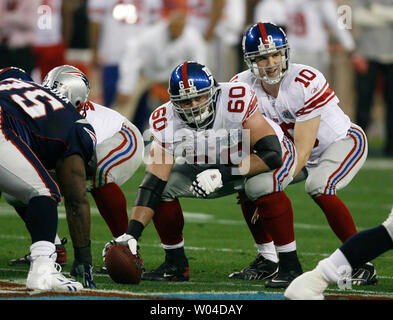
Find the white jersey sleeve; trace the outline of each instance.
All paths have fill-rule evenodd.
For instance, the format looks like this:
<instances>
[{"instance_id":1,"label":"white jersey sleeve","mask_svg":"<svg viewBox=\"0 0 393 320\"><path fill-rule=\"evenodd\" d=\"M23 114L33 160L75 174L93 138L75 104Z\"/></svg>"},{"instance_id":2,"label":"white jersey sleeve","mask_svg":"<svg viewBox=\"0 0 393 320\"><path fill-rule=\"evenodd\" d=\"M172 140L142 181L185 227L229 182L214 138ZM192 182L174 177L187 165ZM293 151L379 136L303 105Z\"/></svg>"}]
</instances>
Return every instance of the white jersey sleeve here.
<instances>
[{"instance_id":1,"label":"white jersey sleeve","mask_svg":"<svg viewBox=\"0 0 393 320\"><path fill-rule=\"evenodd\" d=\"M330 86L323 74L316 69L305 65L293 65L295 66L289 76L289 81L293 81L294 85L290 86L289 96L293 97L293 99L298 100L296 104L298 107L294 111L296 117L296 121L305 121L318 116L327 111L329 106L332 104L337 105L339 101L335 93Z\"/></svg>"},{"instance_id":2,"label":"white jersey sleeve","mask_svg":"<svg viewBox=\"0 0 393 320\"><path fill-rule=\"evenodd\" d=\"M123 123L126 118L119 113L111 109L90 101L88 101L85 106L81 111L80 109L80 114L84 116L94 129L97 139L97 144L98 144L111 137L120 131Z\"/></svg>"}]
</instances>

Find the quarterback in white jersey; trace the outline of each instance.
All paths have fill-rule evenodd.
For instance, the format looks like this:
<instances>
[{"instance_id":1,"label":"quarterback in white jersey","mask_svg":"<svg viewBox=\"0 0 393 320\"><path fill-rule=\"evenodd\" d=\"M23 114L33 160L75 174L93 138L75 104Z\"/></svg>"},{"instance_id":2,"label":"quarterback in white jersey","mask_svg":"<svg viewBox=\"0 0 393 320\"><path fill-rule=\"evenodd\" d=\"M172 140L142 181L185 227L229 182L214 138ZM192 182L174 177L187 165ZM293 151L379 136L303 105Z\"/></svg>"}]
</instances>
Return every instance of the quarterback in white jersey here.
<instances>
[{"instance_id":1,"label":"quarterback in white jersey","mask_svg":"<svg viewBox=\"0 0 393 320\"><path fill-rule=\"evenodd\" d=\"M196 62L186 61L176 67L172 73L169 84L170 101L156 109L150 116L150 130L153 140L145 176L134 204L127 233L112 242L122 244L139 238L144 227L152 219L160 237L162 245L166 252L165 262L157 268L143 274L141 279L155 281L168 280L185 281L189 280L189 265L184 250L183 228L184 220L179 198L184 197L215 198L243 191L259 210L263 210L262 218L266 220L273 239L283 247L291 248L291 254L297 265L292 271L297 275L302 273L300 263L297 258L293 227L293 217L288 199L284 196L279 199L269 195L277 189L282 189L290 183L296 161L296 153L291 141L286 138L278 125L262 116L258 107L258 101L253 90L246 83L217 83L207 67ZM271 273L277 272L278 264L273 262ZM288 227L283 235L279 229L282 224ZM281 206L274 206L279 202Z\"/></svg>"},{"instance_id":2,"label":"quarterback in white jersey","mask_svg":"<svg viewBox=\"0 0 393 320\"><path fill-rule=\"evenodd\" d=\"M368 148L366 135L360 127L350 121L349 117L338 106L339 100L323 75L317 70L309 66L289 63L289 46L285 34L282 29L271 23L256 23L246 31L243 40L244 59L250 69L235 76L231 81L240 81L248 83L256 93L260 102L259 106L262 114L271 119L281 126L286 136L293 140L298 154L298 163L293 175L296 182L306 179L305 189L312 199L321 207L332 229L342 242L357 233L355 225L349 211L341 200L336 196L336 191L345 187L353 178L360 169L366 160ZM261 248L261 254L266 249Z\"/></svg>"}]
</instances>

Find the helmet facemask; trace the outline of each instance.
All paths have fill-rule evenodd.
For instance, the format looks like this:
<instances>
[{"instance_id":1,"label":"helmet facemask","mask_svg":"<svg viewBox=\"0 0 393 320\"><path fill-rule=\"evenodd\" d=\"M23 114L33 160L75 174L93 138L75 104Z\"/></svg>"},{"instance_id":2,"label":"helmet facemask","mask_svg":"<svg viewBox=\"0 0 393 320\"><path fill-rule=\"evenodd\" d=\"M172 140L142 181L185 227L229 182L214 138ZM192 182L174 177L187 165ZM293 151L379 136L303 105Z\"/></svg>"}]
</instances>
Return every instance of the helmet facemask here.
<instances>
[{"instance_id":1,"label":"helmet facemask","mask_svg":"<svg viewBox=\"0 0 393 320\"><path fill-rule=\"evenodd\" d=\"M182 120L192 127L198 129L203 129L207 127L214 121L215 115L215 108L214 103L217 90L217 86L211 86L211 87L198 91L195 87L191 87L186 89L181 89L179 96L171 95L171 100L173 104L175 110L178 114ZM207 96L206 100L196 105L192 105L192 99L204 98L202 97ZM184 106L186 105L190 105L192 106Z\"/></svg>"},{"instance_id":2,"label":"helmet facemask","mask_svg":"<svg viewBox=\"0 0 393 320\"><path fill-rule=\"evenodd\" d=\"M262 44L259 51L246 53L244 55L244 59L247 65L257 79L258 79L269 84L275 84L279 82L283 78L286 73L288 69L289 55L289 48L287 44L284 45L268 49L264 48L262 50ZM267 54L275 53L276 52L280 52L282 61L280 63L263 67L258 66L256 58L261 57ZM267 69L275 68L276 67L280 68L279 73L276 77L272 78L267 75L266 70Z\"/></svg>"}]
</instances>

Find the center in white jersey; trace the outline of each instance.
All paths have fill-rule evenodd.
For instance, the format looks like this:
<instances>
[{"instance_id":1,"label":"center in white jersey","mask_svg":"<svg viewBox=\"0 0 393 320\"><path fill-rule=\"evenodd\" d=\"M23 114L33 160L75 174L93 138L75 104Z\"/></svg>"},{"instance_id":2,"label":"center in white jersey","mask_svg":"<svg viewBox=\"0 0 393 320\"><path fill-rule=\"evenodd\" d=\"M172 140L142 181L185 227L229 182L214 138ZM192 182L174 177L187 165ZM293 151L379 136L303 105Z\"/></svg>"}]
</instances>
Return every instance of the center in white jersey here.
<instances>
[{"instance_id":1,"label":"center in white jersey","mask_svg":"<svg viewBox=\"0 0 393 320\"><path fill-rule=\"evenodd\" d=\"M231 79L231 82L245 82L254 90L258 98L259 106L261 113L268 118L279 124L286 136L293 140L294 123L309 120L318 116L321 116L319 128L315 145L309 158L309 163L316 162L330 144L345 137L351 124L349 117L346 115L338 105L339 100L329 85L323 74L316 69L306 65L291 63L287 72L280 84L279 92L277 98L275 98L266 93L262 87L260 80L256 79L250 70L240 73Z\"/></svg>"},{"instance_id":2,"label":"center in white jersey","mask_svg":"<svg viewBox=\"0 0 393 320\"><path fill-rule=\"evenodd\" d=\"M181 157L186 158L189 163L208 164L238 164L240 160L249 154L250 150L250 143L247 137L247 131L243 129L243 124L257 112L258 108L258 100L254 91L245 83L219 83L220 88L217 99L215 103L215 119L210 128L199 130L193 129L183 121L175 111L173 105L170 101L156 109L151 115L149 120L150 126L150 131L157 144L164 150L176 158ZM283 139L283 133L279 126L269 119L266 119L275 131L280 141Z\"/></svg>"}]
</instances>

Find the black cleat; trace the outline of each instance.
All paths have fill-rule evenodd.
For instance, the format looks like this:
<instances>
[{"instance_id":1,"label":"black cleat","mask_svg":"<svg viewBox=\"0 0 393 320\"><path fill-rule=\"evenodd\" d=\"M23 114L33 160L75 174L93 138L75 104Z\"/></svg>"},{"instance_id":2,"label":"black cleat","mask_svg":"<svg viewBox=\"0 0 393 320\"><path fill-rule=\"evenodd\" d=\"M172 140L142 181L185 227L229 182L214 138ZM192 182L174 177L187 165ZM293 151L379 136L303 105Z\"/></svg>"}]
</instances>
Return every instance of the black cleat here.
<instances>
[{"instance_id":1,"label":"black cleat","mask_svg":"<svg viewBox=\"0 0 393 320\"><path fill-rule=\"evenodd\" d=\"M352 270L352 277L351 277L353 286L354 285L377 285L378 279L374 266L370 263L366 263L366 264Z\"/></svg>"},{"instance_id":2,"label":"black cleat","mask_svg":"<svg viewBox=\"0 0 393 320\"><path fill-rule=\"evenodd\" d=\"M278 273L273 277L265 282L265 287L268 288L284 288L288 287L291 282L303 272L297 272L293 270L287 271L282 271L279 269Z\"/></svg>"},{"instance_id":3,"label":"black cleat","mask_svg":"<svg viewBox=\"0 0 393 320\"><path fill-rule=\"evenodd\" d=\"M189 267L180 267L167 263L169 262L165 262L157 268L147 272L143 272L141 278L142 280L157 281L176 281L181 282L189 280Z\"/></svg>"},{"instance_id":4,"label":"black cleat","mask_svg":"<svg viewBox=\"0 0 393 320\"><path fill-rule=\"evenodd\" d=\"M258 254L255 260L248 266L244 268L240 271L231 273L228 277L234 279L250 280L254 280L256 279L260 280L269 278L273 276L277 273L278 269L278 263L276 263L263 257L261 254Z\"/></svg>"},{"instance_id":5,"label":"black cleat","mask_svg":"<svg viewBox=\"0 0 393 320\"><path fill-rule=\"evenodd\" d=\"M26 255L20 258L13 259L9 261L8 265L11 266L29 266L30 264L31 257L30 254L26 254Z\"/></svg>"}]
</instances>

